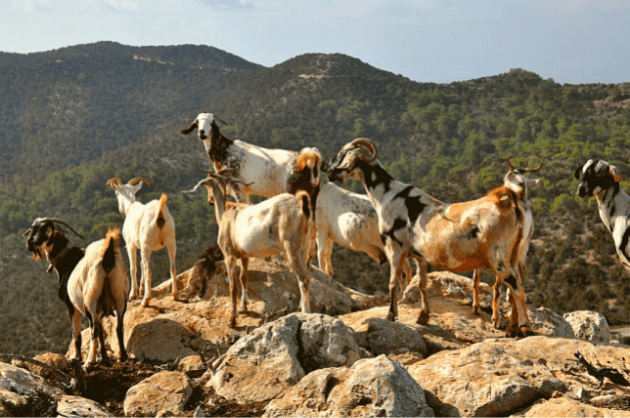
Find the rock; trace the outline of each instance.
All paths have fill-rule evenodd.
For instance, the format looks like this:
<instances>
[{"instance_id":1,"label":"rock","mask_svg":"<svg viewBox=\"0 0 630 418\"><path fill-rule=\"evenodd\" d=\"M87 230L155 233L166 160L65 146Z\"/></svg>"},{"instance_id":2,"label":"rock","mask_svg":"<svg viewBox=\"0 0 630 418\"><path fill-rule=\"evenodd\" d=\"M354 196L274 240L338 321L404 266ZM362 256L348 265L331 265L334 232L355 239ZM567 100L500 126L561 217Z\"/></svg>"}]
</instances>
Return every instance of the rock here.
<instances>
[{"instance_id":1,"label":"rock","mask_svg":"<svg viewBox=\"0 0 630 418\"><path fill-rule=\"evenodd\" d=\"M54 388L48 384L40 377L26 370L7 363L0 362L0 407L4 407L9 411L15 411L25 407L35 402L39 399L52 397L59 393L59 389Z\"/></svg>"},{"instance_id":2,"label":"rock","mask_svg":"<svg viewBox=\"0 0 630 418\"><path fill-rule=\"evenodd\" d=\"M359 360L350 368L330 368L318 370L309 374L281 398L272 401L266 406L264 417L288 416L357 416L412 416L425 417L434 416L433 410L428 406L422 389L401 365L383 355L376 358Z\"/></svg>"},{"instance_id":3,"label":"rock","mask_svg":"<svg viewBox=\"0 0 630 418\"><path fill-rule=\"evenodd\" d=\"M573 329L569 323L564 317L545 307L541 307L537 309L527 309L532 328L537 334L545 334L551 336L570 338L574 337Z\"/></svg>"},{"instance_id":4,"label":"rock","mask_svg":"<svg viewBox=\"0 0 630 418\"><path fill-rule=\"evenodd\" d=\"M62 394L57 405L57 412L59 416L98 417L111 417L113 414L109 412L100 404L92 400L77 396Z\"/></svg>"},{"instance_id":5,"label":"rock","mask_svg":"<svg viewBox=\"0 0 630 418\"><path fill-rule=\"evenodd\" d=\"M34 359L63 371L66 370L70 370L71 368L70 362L66 358L66 357L60 354L47 352L47 353L40 354L34 357ZM42 369L39 366L38 369Z\"/></svg>"},{"instance_id":6,"label":"rock","mask_svg":"<svg viewBox=\"0 0 630 418\"><path fill-rule=\"evenodd\" d=\"M340 320L326 315L316 314L294 314L301 322L298 336L301 349L299 355L301 359L301 364L307 373L311 371L305 361L312 363L314 368L350 366L363 357L354 336L354 331L348 327Z\"/></svg>"},{"instance_id":7,"label":"rock","mask_svg":"<svg viewBox=\"0 0 630 418\"><path fill-rule=\"evenodd\" d=\"M207 416L204 412L201 407L197 407L193 414L193 417L207 417Z\"/></svg>"},{"instance_id":8,"label":"rock","mask_svg":"<svg viewBox=\"0 0 630 418\"><path fill-rule=\"evenodd\" d=\"M440 352L407 368L410 373L424 389L430 406L441 416L503 416L520 408L524 408L541 396L550 397L555 393L577 393L592 384L588 397L604 394L597 389L598 381L579 368L573 354L579 350L590 362L595 360L612 368L624 368L622 358L630 358L630 348L607 345L597 345L583 340L537 336L516 341L509 339L490 339L459 350ZM626 387L609 384L606 390L613 386L619 395L625 394Z\"/></svg>"},{"instance_id":9,"label":"rock","mask_svg":"<svg viewBox=\"0 0 630 418\"><path fill-rule=\"evenodd\" d=\"M628 411L624 411L600 408L577 402L566 397L559 397L550 399L540 399L524 410L510 416L513 417L599 417L620 418L629 416Z\"/></svg>"},{"instance_id":10,"label":"rock","mask_svg":"<svg viewBox=\"0 0 630 418\"><path fill-rule=\"evenodd\" d=\"M423 360L424 356L420 353L416 352L406 352L402 353L397 353L387 354L390 359L398 361L402 366L406 368L422 360Z\"/></svg>"},{"instance_id":11,"label":"rock","mask_svg":"<svg viewBox=\"0 0 630 418\"><path fill-rule=\"evenodd\" d=\"M298 354L297 336L301 321L296 315L290 315L268 324L254 331L246 337L239 340L229 349L223 362L207 385L214 388L216 393L228 399L241 402L254 401L262 401L275 398L288 388L296 384L304 375L304 371L297 358Z\"/></svg>"},{"instance_id":12,"label":"rock","mask_svg":"<svg viewBox=\"0 0 630 418\"><path fill-rule=\"evenodd\" d=\"M179 361L177 368L179 371L183 372L201 370L206 367L202 361L201 356L197 355L192 355L186 357Z\"/></svg>"},{"instance_id":13,"label":"rock","mask_svg":"<svg viewBox=\"0 0 630 418\"><path fill-rule=\"evenodd\" d=\"M325 367L350 366L363 355L350 330L338 319L319 314L300 314L286 316L255 330L249 335L241 339L229 349L223 362L212 379L207 383L221 396L242 403L248 401L265 401L279 396L288 388L298 383L305 374L305 370L310 371Z\"/></svg>"},{"instance_id":14,"label":"rock","mask_svg":"<svg viewBox=\"0 0 630 418\"><path fill-rule=\"evenodd\" d=\"M426 343L416 328L422 328L416 324L415 326L393 322L379 318L370 318L368 324L367 337L371 353L376 356L383 354L388 354L392 353L399 354L401 349L406 350L403 352L414 351L427 355L428 351Z\"/></svg>"},{"instance_id":15,"label":"rock","mask_svg":"<svg viewBox=\"0 0 630 418\"><path fill-rule=\"evenodd\" d=\"M577 311L564 314L564 317L572 327L575 337L597 342L603 342L607 343L611 341L610 329L606 319L602 314L590 311Z\"/></svg>"},{"instance_id":16,"label":"rock","mask_svg":"<svg viewBox=\"0 0 630 418\"><path fill-rule=\"evenodd\" d=\"M190 348L197 336L181 324L170 319L160 318L135 326L126 344L127 353L139 360L150 360L164 362L172 361L178 357L181 358L197 354L197 352Z\"/></svg>"},{"instance_id":17,"label":"rock","mask_svg":"<svg viewBox=\"0 0 630 418\"><path fill-rule=\"evenodd\" d=\"M183 411L184 406L192 394L193 390L191 382L185 374L178 372L170 372L164 371L156 374L131 387L127 392L124 402L124 412L126 416L151 415L156 415L159 411L164 410L174 412L179 412Z\"/></svg>"}]
</instances>

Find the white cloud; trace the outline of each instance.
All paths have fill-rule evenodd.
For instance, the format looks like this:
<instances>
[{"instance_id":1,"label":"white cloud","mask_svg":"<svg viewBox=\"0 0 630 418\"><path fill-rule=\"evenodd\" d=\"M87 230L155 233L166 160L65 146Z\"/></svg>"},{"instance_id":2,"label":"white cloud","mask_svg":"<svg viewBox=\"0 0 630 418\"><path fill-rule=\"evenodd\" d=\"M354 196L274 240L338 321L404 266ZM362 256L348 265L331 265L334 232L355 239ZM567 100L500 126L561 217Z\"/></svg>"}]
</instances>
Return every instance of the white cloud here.
<instances>
[{"instance_id":1,"label":"white cloud","mask_svg":"<svg viewBox=\"0 0 630 418\"><path fill-rule=\"evenodd\" d=\"M22 10L28 13L36 11L50 10L44 6L50 2L50 0L21 0L13 4L12 9L14 11Z\"/></svg>"},{"instance_id":2,"label":"white cloud","mask_svg":"<svg viewBox=\"0 0 630 418\"><path fill-rule=\"evenodd\" d=\"M223 10L236 9L252 9L255 7L254 4L245 0L202 0L203 3L211 7Z\"/></svg>"},{"instance_id":3,"label":"white cloud","mask_svg":"<svg viewBox=\"0 0 630 418\"><path fill-rule=\"evenodd\" d=\"M134 1L130 0L101 0L104 4L113 9L117 11L131 12L140 10L140 6Z\"/></svg>"}]
</instances>

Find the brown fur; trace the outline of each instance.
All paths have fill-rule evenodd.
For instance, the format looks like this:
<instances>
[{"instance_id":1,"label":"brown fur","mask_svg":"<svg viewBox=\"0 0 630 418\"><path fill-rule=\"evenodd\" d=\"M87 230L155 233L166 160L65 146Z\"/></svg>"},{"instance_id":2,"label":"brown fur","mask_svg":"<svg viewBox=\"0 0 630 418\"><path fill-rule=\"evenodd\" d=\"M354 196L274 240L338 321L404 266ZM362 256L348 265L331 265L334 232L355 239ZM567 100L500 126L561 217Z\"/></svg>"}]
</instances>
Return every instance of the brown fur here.
<instances>
[{"instance_id":1,"label":"brown fur","mask_svg":"<svg viewBox=\"0 0 630 418\"><path fill-rule=\"evenodd\" d=\"M298 171L303 171L308 165L312 170L318 163L320 157L317 153L312 150L307 150L298 155L296 159L296 166Z\"/></svg>"},{"instance_id":2,"label":"brown fur","mask_svg":"<svg viewBox=\"0 0 630 418\"><path fill-rule=\"evenodd\" d=\"M158 228L162 229L165 225L165 221L163 212L163 208L165 205L167 201L168 197L164 192L161 196L159 203L160 204L159 209L158 215L156 221Z\"/></svg>"}]
</instances>

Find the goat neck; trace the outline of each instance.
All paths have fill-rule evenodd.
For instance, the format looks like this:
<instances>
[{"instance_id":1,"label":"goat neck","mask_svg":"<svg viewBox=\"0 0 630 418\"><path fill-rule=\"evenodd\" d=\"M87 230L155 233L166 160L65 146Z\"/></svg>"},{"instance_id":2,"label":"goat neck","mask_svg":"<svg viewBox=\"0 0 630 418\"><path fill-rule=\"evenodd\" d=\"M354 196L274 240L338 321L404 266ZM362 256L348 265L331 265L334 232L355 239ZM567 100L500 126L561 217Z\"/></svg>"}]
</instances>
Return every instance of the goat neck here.
<instances>
[{"instance_id":1,"label":"goat neck","mask_svg":"<svg viewBox=\"0 0 630 418\"><path fill-rule=\"evenodd\" d=\"M211 179L206 183L207 187L211 187L213 195L215 210L217 221L220 224L226 211L226 199L224 193L219 184L217 180Z\"/></svg>"},{"instance_id":2,"label":"goat neck","mask_svg":"<svg viewBox=\"0 0 630 418\"><path fill-rule=\"evenodd\" d=\"M619 217L623 219L623 223L627 222L628 214L628 209L624 208L630 208L630 196L624 192L618 183L614 183L612 186L595 195L598 203L598 207L601 219L610 232L614 232L616 221Z\"/></svg>"}]
</instances>

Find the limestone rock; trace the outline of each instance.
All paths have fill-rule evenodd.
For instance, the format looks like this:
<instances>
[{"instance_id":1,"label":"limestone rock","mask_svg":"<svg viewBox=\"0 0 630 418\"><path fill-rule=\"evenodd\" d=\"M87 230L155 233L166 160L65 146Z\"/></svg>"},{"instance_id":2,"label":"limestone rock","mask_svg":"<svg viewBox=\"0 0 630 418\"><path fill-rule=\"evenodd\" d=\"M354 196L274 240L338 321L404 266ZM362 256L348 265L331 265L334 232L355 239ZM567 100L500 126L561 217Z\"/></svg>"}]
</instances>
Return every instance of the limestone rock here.
<instances>
[{"instance_id":1,"label":"limestone rock","mask_svg":"<svg viewBox=\"0 0 630 418\"><path fill-rule=\"evenodd\" d=\"M108 417L112 416L112 413L108 412L102 405L92 400L77 396L62 394L57 405L57 413L61 416L70 417L68 416L89 417Z\"/></svg>"},{"instance_id":2,"label":"limestone rock","mask_svg":"<svg viewBox=\"0 0 630 418\"><path fill-rule=\"evenodd\" d=\"M192 394L193 390L192 384L185 374L178 372L168 372L164 371L156 374L142 381L128 390L124 402L124 411L126 416L151 415L156 415L159 411L164 410L175 412L183 411L184 406Z\"/></svg>"},{"instance_id":3,"label":"limestone rock","mask_svg":"<svg viewBox=\"0 0 630 418\"><path fill-rule=\"evenodd\" d=\"M188 356L198 354L190 347L197 336L181 324L170 319L161 318L135 326L128 340L126 348L129 355L133 355L136 359L143 360L152 360L164 362L171 361L178 357L183 358Z\"/></svg>"},{"instance_id":4,"label":"limestone rock","mask_svg":"<svg viewBox=\"0 0 630 418\"><path fill-rule=\"evenodd\" d=\"M615 418L628 417L630 413L627 411L595 407L587 404L577 402L566 397L559 397L547 400L543 399L537 401L524 410L514 414L510 417L600 417Z\"/></svg>"},{"instance_id":5,"label":"limestone rock","mask_svg":"<svg viewBox=\"0 0 630 418\"><path fill-rule=\"evenodd\" d=\"M415 326L393 322L379 318L370 318L368 324L367 337L371 353L376 356L382 354L400 354L404 352L413 351L426 355L428 351L426 343L416 328L421 328L417 324Z\"/></svg>"},{"instance_id":6,"label":"limestone rock","mask_svg":"<svg viewBox=\"0 0 630 418\"><path fill-rule=\"evenodd\" d=\"M0 407L4 406L10 410L14 410L27 405L35 399L41 396L50 397L54 396L60 391L48 385L41 377L23 369L7 363L0 362Z\"/></svg>"},{"instance_id":7,"label":"limestone rock","mask_svg":"<svg viewBox=\"0 0 630 418\"><path fill-rule=\"evenodd\" d=\"M545 334L551 336L570 338L574 337L573 329L568 321L564 317L545 307L541 307L537 309L528 309L528 314L532 328L537 334Z\"/></svg>"},{"instance_id":8,"label":"limestone rock","mask_svg":"<svg viewBox=\"0 0 630 418\"><path fill-rule=\"evenodd\" d=\"M300 314L286 316L255 330L249 335L236 342L228 351L222 364L208 384L221 396L240 402L269 400L281 395L286 389L298 383L305 374L305 370L310 371L325 367L350 366L363 355L350 330L338 319L319 314Z\"/></svg>"},{"instance_id":9,"label":"limestone rock","mask_svg":"<svg viewBox=\"0 0 630 418\"><path fill-rule=\"evenodd\" d=\"M192 371L204 369L205 366L200 355L192 355L184 358L178 363L177 369L182 372Z\"/></svg>"},{"instance_id":10,"label":"limestone rock","mask_svg":"<svg viewBox=\"0 0 630 418\"><path fill-rule=\"evenodd\" d=\"M502 416L512 411L524 408L541 396L550 397L555 393L577 393L588 387L590 398L612 388L621 396L628 396L629 388L610 384L600 390L598 381L578 366L572 354L579 350L590 362L597 361L610 367L623 368L622 358L630 358L630 348L607 345L598 345L582 340L536 336L517 341L509 339L490 339L459 350L440 352L409 367L409 372L419 383L428 395L428 402L441 416Z\"/></svg>"},{"instance_id":11,"label":"limestone rock","mask_svg":"<svg viewBox=\"0 0 630 418\"><path fill-rule=\"evenodd\" d=\"M579 338L597 342L609 343L611 338L610 329L606 319L602 314L590 311L575 311L564 314L564 318L566 319L573 329L574 335Z\"/></svg>"},{"instance_id":12,"label":"limestone rock","mask_svg":"<svg viewBox=\"0 0 630 418\"><path fill-rule=\"evenodd\" d=\"M360 416L414 416L423 417L434 416L433 411L427 404L422 388L418 384L400 364L383 355L376 358L359 360L350 368L330 368L318 370L308 375L286 393L284 397L271 401L265 410L265 417L288 416Z\"/></svg>"}]
</instances>

